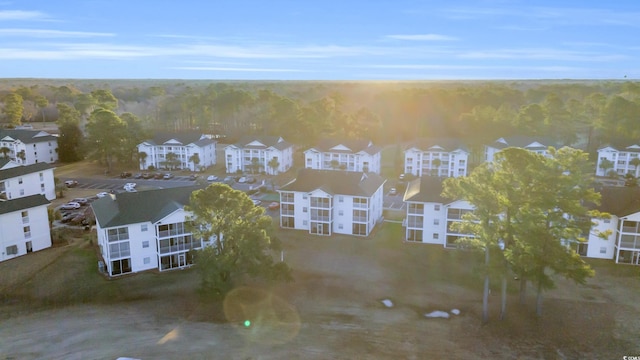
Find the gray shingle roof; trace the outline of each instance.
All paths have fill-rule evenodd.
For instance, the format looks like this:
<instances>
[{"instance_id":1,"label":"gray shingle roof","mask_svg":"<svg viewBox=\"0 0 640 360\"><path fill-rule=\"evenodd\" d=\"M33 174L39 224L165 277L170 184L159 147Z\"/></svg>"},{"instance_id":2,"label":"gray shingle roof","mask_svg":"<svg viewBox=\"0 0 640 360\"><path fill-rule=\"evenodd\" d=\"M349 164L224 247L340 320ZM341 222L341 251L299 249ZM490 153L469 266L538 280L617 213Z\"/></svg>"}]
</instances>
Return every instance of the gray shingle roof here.
<instances>
[{"instance_id":1,"label":"gray shingle roof","mask_svg":"<svg viewBox=\"0 0 640 360\"><path fill-rule=\"evenodd\" d=\"M269 147L274 147L275 149L282 150L292 146L292 144L286 141L279 141L281 137L277 136L244 136L234 145L239 148L260 149L265 149ZM265 146L259 146L247 145L255 141L258 141Z\"/></svg>"},{"instance_id":2,"label":"gray shingle roof","mask_svg":"<svg viewBox=\"0 0 640 360\"><path fill-rule=\"evenodd\" d=\"M168 141L173 139L179 142L182 146L193 144L200 146L204 146L215 142L215 140L207 138L201 139L203 135L201 132L193 131L187 131L183 132L157 132L152 139L145 141L154 145L162 145Z\"/></svg>"},{"instance_id":3,"label":"gray shingle roof","mask_svg":"<svg viewBox=\"0 0 640 360\"><path fill-rule=\"evenodd\" d=\"M327 138L319 141L318 145L310 149L314 149L321 152L352 153L356 153L362 151L366 152L372 155L381 151L379 147L373 145L370 140L358 139L342 139L344 140ZM332 148L337 146L342 145L351 150L332 150Z\"/></svg>"},{"instance_id":4,"label":"gray shingle roof","mask_svg":"<svg viewBox=\"0 0 640 360\"><path fill-rule=\"evenodd\" d=\"M413 180L408 183L403 199L403 201L418 202L449 203L451 199L447 199L441 196L443 189L442 179L435 177L424 176Z\"/></svg>"},{"instance_id":5,"label":"gray shingle roof","mask_svg":"<svg viewBox=\"0 0 640 360\"><path fill-rule=\"evenodd\" d=\"M415 148L425 151L429 150L431 147L438 146L443 148L447 152L451 152L455 150L462 150L467 152L469 151L465 143L463 143L460 139L454 138L423 138L416 140L410 144L406 149Z\"/></svg>"},{"instance_id":6,"label":"gray shingle roof","mask_svg":"<svg viewBox=\"0 0 640 360\"><path fill-rule=\"evenodd\" d=\"M21 141L26 144L30 144L39 142L52 141L52 140L57 141L57 137L43 131L37 130L13 129L2 129L0 132L0 139L7 137L7 136Z\"/></svg>"},{"instance_id":7,"label":"gray shingle roof","mask_svg":"<svg viewBox=\"0 0 640 360\"><path fill-rule=\"evenodd\" d=\"M14 167L8 169L0 170L0 180L3 180L17 177L23 175L29 174L45 170L54 168L53 166L47 163L38 163L34 164Z\"/></svg>"},{"instance_id":8,"label":"gray shingle roof","mask_svg":"<svg viewBox=\"0 0 640 360\"><path fill-rule=\"evenodd\" d=\"M305 169L300 169L295 179L281 188L282 191L310 192L319 189L333 195L339 194L345 195L370 197L387 181L375 173L368 173L340 171Z\"/></svg>"},{"instance_id":9,"label":"gray shingle roof","mask_svg":"<svg viewBox=\"0 0 640 360\"><path fill-rule=\"evenodd\" d=\"M601 198L601 204L598 206L589 206L601 211L610 213L619 217L630 215L640 211L640 187L605 187L600 190Z\"/></svg>"},{"instance_id":10,"label":"gray shingle roof","mask_svg":"<svg viewBox=\"0 0 640 360\"><path fill-rule=\"evenodd\" d=\"M0 214L5 214L17 211L21 211L27 209L35 207L49 204L50 202L44 195L38 194L37 195L33 195L5 201L0 201Z\"/></svg>"},{"instance_id":11,"label":"gray shingle roof","mask_svg":"<svg viewBox=\"0 0 640 360\"><path fill-rule=\"evenodd\" d=\"M505 137L498 139L492 144L489 146L499 149L503 149L509 147L513 147L526 148L530 150L539 150L546 149L551 146L558 148L562 145L560 143L549 138L540 137L520 136L513 136L511 137ZM535 142L537 142L543 145L542 147L537 146L533 147L526 147ZM502 138L505 142L500 141Z\"/></svg>"},{"instance_id":12,"label":"gray shingle roof","mask_svg":"<svg viewBox=\"0 0 640 360\"><path fill-rule=\"evenodd\" d=\"M195 186L190 186L135 192L126 192L104 197L94 201L91 205L95 214L97 221L102 228L107 228L145 222L155 223L175 211L181 209L189 203L190 196L192 192L202 188Z\"/></svg>"},{"instance_id":13,"label":"gray shingle roof","mask_svg":"<svg viewBox=\"0 0 640 360\"><path fill-rule=\"evenodd\" d=\"M605 145L598 148L598 150L601 150L607 147L610 147L618 151L633 152L640 152L640 143L634 143L630 144L626 143L628 144L615 144L617 145L609 144Z\"/></svg>"}]
</instances>

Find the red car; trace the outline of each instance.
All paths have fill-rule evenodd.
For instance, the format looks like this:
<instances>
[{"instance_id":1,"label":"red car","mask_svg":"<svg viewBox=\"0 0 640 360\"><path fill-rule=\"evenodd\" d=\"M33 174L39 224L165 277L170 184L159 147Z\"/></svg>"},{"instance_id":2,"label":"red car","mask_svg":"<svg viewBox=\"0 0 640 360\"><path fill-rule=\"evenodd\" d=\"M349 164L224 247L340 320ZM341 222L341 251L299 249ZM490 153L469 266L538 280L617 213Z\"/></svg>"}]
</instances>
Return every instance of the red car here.
<instances>
[{"instance_id":1,"label":"red car","mask_svg":"<svg viewBox=\"0 0 640 360\"><path fill-rule=\"evenodd\" d=\"M278 209L280 204L277 202L273 202L269 204L268 207L269 210L274 210Z\"/></svg>"}]
</instances>

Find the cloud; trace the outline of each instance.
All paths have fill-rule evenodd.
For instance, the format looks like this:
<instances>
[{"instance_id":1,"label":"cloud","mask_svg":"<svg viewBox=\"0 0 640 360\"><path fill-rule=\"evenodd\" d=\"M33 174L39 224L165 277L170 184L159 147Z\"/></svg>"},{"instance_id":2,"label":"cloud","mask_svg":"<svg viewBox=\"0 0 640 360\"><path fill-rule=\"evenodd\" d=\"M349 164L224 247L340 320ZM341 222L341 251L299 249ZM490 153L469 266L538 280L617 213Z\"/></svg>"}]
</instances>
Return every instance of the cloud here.
<instances>
[{"instance_id":1,"label":"cloud","mask_svg":"<svg viewBox=\"0 0 640 360\"><path fill-rule=\"evenodd\" d=\"M491 49L475 51L462 52L456 56L462 59L488 60L495 59L518 60L525 60L529 61L534 60L572 61L597 62L604 62L624 60L628 59L627 55L597 53L540 48L525 48L521 49Z\"/></svg>"},{"instance_id":2,"label":"cloud","mask_svg":"<svg viewBox=\"0 0 640 360\"><path fill-rule=\"evenodd\" d=\"M83 32L79 31L67 31L44 29L0 29L0 36L22 37L45 38L75 38L98 37L108 37L115 36L115 34L111 33Z\"/></svg>"},{"instance_id":3,"label":"cloud","mask_svg":"<svg viewBox=\"0 0 640 360\"><path fill-rule=\"evenodd\" d=\"M51 18L42 12L36 11L10 10L0 10L0 21L21 20L48 20Z\"/></svg>"},{"instance_id":4,"label":"cloud","mask_svg":"<svg viewBox=\"0 0 640 360\"><path fill-rule=\"evenodd\" d=\"M305 70L295 69L289 69L267 68L253 68L231 67L173 67L169 69L199 71L214 71L237 72L302 72Z\"/></svg>"},{"instance_id":5,"label":"cloud","mask_svg":"<svg viewBox=\"0 0 640 360\"><path fill-rule=\"evenodd\" d=\"M444 35L434 34L402 34L398 35L387 35L386 38L401 40L420 41L453 41L458 40L458 38Z\"/></svg>"}]
</instances>

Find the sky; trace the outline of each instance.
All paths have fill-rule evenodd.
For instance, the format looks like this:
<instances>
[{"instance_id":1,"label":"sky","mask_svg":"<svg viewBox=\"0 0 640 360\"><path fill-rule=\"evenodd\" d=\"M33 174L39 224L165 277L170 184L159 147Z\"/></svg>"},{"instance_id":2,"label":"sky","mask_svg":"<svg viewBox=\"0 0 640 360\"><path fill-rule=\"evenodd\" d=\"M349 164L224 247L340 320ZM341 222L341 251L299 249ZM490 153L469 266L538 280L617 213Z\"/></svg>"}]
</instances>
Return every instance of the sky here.
<instances>
[{"instance_id":1,"label":"sky","mask_svg":"<svg viewBox=\"0 0 640 360\"><path fill-rule=\"evenodd\" d=\"M448 1L408 0L385 1L243 0L13 0L0 0L0 78L141 79L290 80L385 80L616 79L640 79L640 1L566 1L452 0Z\"/></svg>"}]
</instances>

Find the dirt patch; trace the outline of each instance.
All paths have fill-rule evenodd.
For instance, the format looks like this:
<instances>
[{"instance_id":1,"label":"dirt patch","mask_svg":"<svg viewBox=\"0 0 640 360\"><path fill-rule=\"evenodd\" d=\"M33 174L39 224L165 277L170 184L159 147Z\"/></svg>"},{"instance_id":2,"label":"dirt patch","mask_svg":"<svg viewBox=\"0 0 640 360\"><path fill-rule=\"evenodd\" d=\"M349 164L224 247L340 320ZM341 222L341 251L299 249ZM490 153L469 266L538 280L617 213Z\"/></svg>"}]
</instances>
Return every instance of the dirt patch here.
<instances>
[{"instance_id":1,"label":"dirt patch","mask_svg":"<svg viewBox=\"0 0 640 360\"><path fill-rule=\"evenodd\" d=\"M518 305L516 291L510 293L506 320L498 321L499 295L494 291L490 298L490 323L484 327L480 324L481 292L472 254L448 251L437 247L404 245L395 238L397 229L386 225L375 238L313 237L288 230L279 234L285 245L284 259L294 268L294 282L272 286L254 284L231 300L231 322L223 321L225 310L222 304L205 300L197 295L198 276L194 269L164 273L150 272L110 281L97 274L91 248L81 242L60 250L58 257L30 257L31 266L12 260L26 275L12 275L12 282L0 277L2 284L14 286L5 296L5 300L30 299L35 307L5 303L0 310L0 358L115 358L122 356L171 359L197 358L266 359L298 358L313 359L346 359L503 358L542 359L613 358L640 353L638 341L640 310L636 299L640 289L635 274L620 275L606 267L584 286L578 286L559 278L557 289L545 294L543 318L534 316L534 295L531 290L526 305ZM462 313L446 319L426 319L423 314L436 310L448 311L458 308ZM393 299L393 307L387 309L380 300ZM7 314L11 309L20 309L19 313ZM2 263L0 271L11 268ZM509 284L515 290L518 282Z\"/></svg>"}]
</instances>

